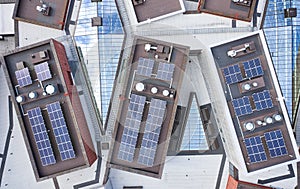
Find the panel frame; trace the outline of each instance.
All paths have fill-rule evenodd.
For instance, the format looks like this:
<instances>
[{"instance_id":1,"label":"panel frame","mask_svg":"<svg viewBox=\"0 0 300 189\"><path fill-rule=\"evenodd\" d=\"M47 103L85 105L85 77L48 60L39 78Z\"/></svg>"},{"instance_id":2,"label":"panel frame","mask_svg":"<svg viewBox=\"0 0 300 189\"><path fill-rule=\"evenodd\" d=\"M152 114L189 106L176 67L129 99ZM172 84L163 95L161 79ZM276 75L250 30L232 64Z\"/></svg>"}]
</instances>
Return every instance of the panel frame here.
<instances>
[{"instance_id":1,"label":"panel frame","mask_svg":"<svg viewBox=\"0 0 300 189\"><path fill-rule=\"evenodd\" d=\"M36 107L27 111L27 113L29 121L34 138L39 155L42 166L47 166L51 165L56 164L56 160L48 133L45 124L40 107Z\"/></svg>"},{"instance_id":2,"label":"panel frame","mask_svg":"<svg viewBox=\"0 0 300 189\"><path fill-rule=\"evenodd\" d=\"M146 166L149 167L153 166L157 149L158 144L162 125L166 107L168 102L163 100L152 98L150 105L149 110L148 116L146 122L145 129L140 150L138 157L138 163Z\"/></svg>"},{"instance_id":3,"label":"panel frame","mask_svg":"<svg viewBox=\"0 0 300 189\"><path fill-rule=\"evenodd\" d=\"M265 149L262 142L261 137L262 136L252 136L254 137L245 138L244 140L244 144L246 148L247 156L248 154L249 161L251 164L256 163L260 163L268 160L268 159L266 155Z\"/></svg>"},{"instance_id":4,"label":"panel frame","mask_svg":"<svg viewBox=\"0 0 300 189\"><path fill-rule=\"evenodd\" d=\"M55 102L45 105L50 119L51 125L55 138L56 144L58 148L62 162L67 160L76 158L76 156L74 148L71 139L63 113L59 100Z\"/></svg>"},{"instance_id":5,"label":"panel frame","mask_svg":"<svg viewBox=\"0 0 300 189\"><path fill-rule=\"evenodd\" d=\"M137 139L142 119L143 111L146 101L146 97L141 95L131 94L129 102L128 109L124 125L124 129L122 133L119 150L117 157L120 160L131 162L133 161L136 147ZM132 124L134 124L133 128ZM134 119L131 118L136 118Z\"/></svg>"}]
</instances>

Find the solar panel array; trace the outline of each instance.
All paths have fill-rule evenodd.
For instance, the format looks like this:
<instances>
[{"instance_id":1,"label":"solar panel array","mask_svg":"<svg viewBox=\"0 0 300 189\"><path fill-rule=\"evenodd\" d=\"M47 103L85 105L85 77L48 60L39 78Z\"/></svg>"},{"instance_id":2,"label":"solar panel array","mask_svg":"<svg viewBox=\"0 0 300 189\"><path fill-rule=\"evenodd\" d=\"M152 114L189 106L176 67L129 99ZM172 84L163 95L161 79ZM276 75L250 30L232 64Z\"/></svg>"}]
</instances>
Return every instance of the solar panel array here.
<instances>
[{"instance_id":1,"label":"solar panel array","mask_svg":"<svg viewBox=\"0 0 300 189\"><path fill-rule=\"evenodd\" d=\"M133 161L135 149L136 144L142 118L143 111L146 100L146 98L147 97L134 94L131 94L130 99L128 110L121 139L120 148L118 154L118 159L119 159L131 162Z\"/></svg>"},{"instance_id":2,"label":"solar panel array","mask_svg":"<svg viewBox=\"0 0 300 189\"><path fill-rule=\"evenodd\" d=\"M174 70L175 68L175 64L171 63L166 63L160 62L158 66L158 69L156 78L161 79L167 81L171 81L171 80L173 77Z\"/></svg>"},{"instance_id":3,"label":"solar panel array","mask_svg":"<svg viewBox=\"0 0 300 189\"><path fill-rule=\"evenodd\" d=\"M39 81L44 81L48 79L51 79L52 77L49 67L48 62L45 62L34 66L35 72L36 70L37 76Z\"/></svg>"},{"instance_id":4,"label":"solar panel array","mask_svg":"<svg viewBox=\"0 0 300 189\"><path fill-rule=\"evenodd\" d=\"M73 147L68 130L66 124L61 107L59 102L53 102L55 103L47 104L46 106L48 114L50 118L51 123L53 130L60 154L61 158L62 161L70 159L75 158L75 153Z\"/></svg>"},{"instance_id":5,"label":"solar panel array","mask_svg":"<svg viewBox=\"0 0 300 189\"><path fill-rule=\"evenodd\" d=\"M251 114L253 111L251 106L250 101L248 96L245 96L240 98L234 99L233 98L232 103L236 116L240 116L248 114Z\"/></svg>"},{"instance_id":6,"label":"solar panel array","mask_svg":"<svg viewBox=\"0 0 300 189\"><path fill-rule=\"evenodd\" d=\"M149 77L151 76L154 64L154 60L153 59L149 59L141 57L140 57L138 61L137 72L137 74Z\"/></svg>"},{"instance_id":7,"label":"solar panel array","mask_svg":"<svg viewBox=\"0 0 300 189\"><path fill-rule=\"evenodd\" d=\"M32 80L28 69L27 67L25 68L24 68L20 70L15 71L15 75L19 86L22 87L27 86L31 84L32 84Z\"/></svg>"},{"instance_id":8,"label":"solar panel array","mask_svg":"<svg viewBox=\"0 0 300 189\"><path fill-rule=\"evenodd\" d=\"M251 163L255 163L265 161L267 160L265 151L260 136L254 136L256 137L245 138L245 141L244 141L248 155L250 162Z\"/></svg>"},{"instance_id":9,"label":"solar panel array","mask_svg":"<svg viewBox=\"0 0 300 189\"><path fill-rule=\"evenodd\" d=\"M272 100L270 95L270 91L268 90L264 90L264 91L252 94L252 96L254 101L255 107L256 105L256 110L260 111L260 110L272 108L273 106Z\"/></svg>"},{"instance_id":10,"label":"solar panel array","mask_svg":"<svg viewBox=\"0 0 300 189\"><path fill-rule=\"evenodd\" d=\"M267 145L270 155L271 158L279 157L280 156L287 155L287 148L286 148L284 140L282 134L281 130L274 130L276 131L272 131L265 133L264 134Z\"/></svg>"},{"instance_id":11,"label":"solar panel array","mask_svg":"<svg viewBox=\"0 0 300 189\"><path fill-rule=\"evenodd\" d=\"M154 161L158 143L158 141L165 112L167 102L163 100L157 99L152 99L150 104L148 116L146 122L145 131L143 137L141 146L138 159L138 163L148 166L153 166Z\"/></svg>"},{"instance_id":12,"label":"solar panel array","mask_svg":"<svg viewBox=\"0 0 300 189\"><path fill-rule=\"evenodd\" d=\"M238 64L234 64L236 65L232 65L227 67L223 69L223 74L225 78L226 83L229 84L233 84L239 82L243 80L242 74L240 68Z\"/></svg>"},{"instance_id":13,"label":"solar panel array","mask_svg":"<svg viewBox=\"0 0 300 189\"><path fill-rule=\"evenodd\" d=\"M46 166L48 165L55 164L56 162L55 156L54 156L52 147L51 146L49 138L42 114L40 107L36 107L27 111L29 120L37 146L39 154L42 164L42 166Z\"/></svg>"},{"instance_id":14,"label":"solar panel array","mask_svg":"<svg viewBox=\"0 0 300 189\"><path fill-rule=\"evenodd\" d=\"M259 58L257 58L244 62L243 63L244 67L246 76L248 78L252 78L258 76L260 76L264 74L261 64L261 62Z\"/></svg>"}]
</instances>

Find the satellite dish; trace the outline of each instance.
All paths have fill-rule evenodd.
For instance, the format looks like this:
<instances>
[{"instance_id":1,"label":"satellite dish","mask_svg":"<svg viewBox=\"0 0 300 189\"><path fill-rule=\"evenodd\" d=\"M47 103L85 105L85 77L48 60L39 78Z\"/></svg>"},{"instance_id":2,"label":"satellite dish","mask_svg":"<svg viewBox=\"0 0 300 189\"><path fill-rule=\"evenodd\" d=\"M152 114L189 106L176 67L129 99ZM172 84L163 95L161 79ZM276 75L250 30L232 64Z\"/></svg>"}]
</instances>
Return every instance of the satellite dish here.
<instances>
[{"instance_id":1,"label":"satellite dish","mask_svg":"<svg viewBox=\"0 0 300 189\"><path fill-rule=\"evenodd\" d=\"M146 88L145 87L143 83L139 82L140 83L137 83L135 87L137 91L141 92L142 91Z\"/></svg>"},{"instance_id":2,"label":"satellite dish","mask_svg":"<svg viewBox=\"0 0 300 189\"><path fill-rule=\"evenodd\" d=\"M169 95L169 91L165 89L165 90L162 91L163 96L168 96Z\"/></svg>"},{"instance_id":3,"label":"satellite dish","mask_svg":"<svg viewBox=\"0 0 300 189\"><path fill-rule=\"evenodd\" d=\"M36 92L33 91L29 93L28 96L30 99L34 99L38 97L36 96L38 96Z\"/></svg>"},{"instance_id":4,"label":"satellite dish","mask_svg":"<svg viewBox=\"0 0 300 189\"><path fill-rule=\"evenodd\" d=\"M17 96L16 99L17 102L20 103L25 101L25 100L24 96Z\"/></svg>"},{"instance_id":5,"label":"satellite dish","mask_svg":"<svg viewBox=\"0 0 300 189\"><path fill-rule=\"evenodd\" d=\"M281 121L282 120L282 116L279 114L274 114L273 117L275 120L276 121Z\"/></svg>"},{"instance_id":6,"label":"satellite dish","mask_svg":"<svg viewBox=\"0 0 300 189\"><path fill-rule=\"evenodd\" d=\"M253 130L254 128L254 124L252 122L248 122L244 124L245 128L249 131Z\"/></svg>"},{"instance_id":7,"label":"satellite dish","mask_svg":"<svg viewBox=\"0 0 300 189\"><path fill-rule=\"evenodd\" d=\"M56 92L56 88L51 84L47 85L46 84L45 90L47 94L51 95L55 93Z\"/></svg>"},{"instance_id":8,"label":"satellite dish","mask_svg":"<svg viewBox=\"0 0 300 189\"><path fill-rule=\"evenodd\" d=\"M152 87L151 90L152 93L155 94L159 91L158 90L157 87Z\"/></svg>"}]
</instances>

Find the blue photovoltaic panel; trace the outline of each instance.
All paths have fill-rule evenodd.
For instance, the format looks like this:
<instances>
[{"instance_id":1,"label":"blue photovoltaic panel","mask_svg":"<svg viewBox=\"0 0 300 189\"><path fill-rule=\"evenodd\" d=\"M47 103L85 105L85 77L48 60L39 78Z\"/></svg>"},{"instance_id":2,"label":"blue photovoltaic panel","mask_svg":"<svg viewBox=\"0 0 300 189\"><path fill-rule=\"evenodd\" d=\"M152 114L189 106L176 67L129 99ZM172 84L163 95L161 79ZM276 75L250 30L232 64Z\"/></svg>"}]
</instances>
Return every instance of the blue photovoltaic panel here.
<instances>
[{"instance_id":1,"label":"blue photovoltaic panel","mask_svg":"<svg viewBox=\"0 0 300 189\"><path fill-rule=\"evenodd\" d=\"M47 104L46 106L51 123L55 138L57 143L61 158L62 161L70 159L75 158L75 153L73 147L68 130L66 124L63 114L60 104L60 102L53 102L55 103Z\"/></svg>"},{"instance_id":2,"label":"blue photovoltaic panel","mask_svg":"<svg viewBox=\"0 0 300 189\"><path fill-rule=\"evenodd\" d=\"M237 99L233 99L232 102L232 103L236 116L240 116L248 114L251 114L253 111L251 106L250 101L248 96L245 96Z\"/></svg>"},{"instance_id":3,"label":"blue photovoltaic panel","mask_svg":"<svg viewBox=\"0 0 300 189\"><path fill-rule=\"evenodd\" d=\"M248 78L252 78L258 76L260 76L264 74L261 64L261 62L259 58L257 58L244 62L243 63L246 77Z\"/></svg>"},{"instance_id":4,"label":"blue photovoltaic panel","mask_svg":"<svg viewBox=\"0 0 300 189\"><path fill-rule=\"evenodd\" d=\"M236 65L229 66L223 69L223 73L225 80L227 84L232 84L242 81L243 79L240 68L238 64L234 64Z\"/></svg>"},{"instance_id":5,"label":"blue photovoltaic panel","mask_svg":"<svg viewBox=\"0 0 300 189\"><path fill-rule=\"evenodd\" d=\"M149 77L151 77L152 72L154 64L154 60L153 59L149 59L141 57L140 57L138 61L137 72L137 74Z\"/></svg>"},{"instance_id":6,"label":"blue photovoltaic panel","mask_svg":"<svg viewBox=\"0 0 300 189\"><path fill-rule=\"evenodd\" d=\"M28 85L32 84L32 81L28 68L23 68L23 69L15 71L15 75L18 83L20 87L28 86Z\"/></svg>"},{"instance_id":7,"label":"blue photovoltaic panel","mask_svg":"<svg viewBox=\"0 0 300 189\"><path fill-rule=\"evenodd\" d=\"M265 161L267 160L265 150L263 146L262 141L260 137L261 136L254 136L256 137L245 138L245 141L244 141L248 155L250 162L251 163L255 163Z\"/></svg>"},{"instance_id":8,"label":"blue photovoltaic panel","mask_svg":"<svg viewBox=\"0 0 300 189\"><path fill-rule=\"evenodd\" d=\"M55 164L56 162L55 156L54 156L52 147L51 146L49 138L42 114L40 107L35 108L27 111L29 120L37 146L39 154L42 164L42 166L46 166L48 165Z\"/></svg>"},{"instance_id":9,"label":"blue photovoltaic panel","mask_svg":"<svg viewBox=\"0 0 300 189\"><path fill-rule=\"evenodd\" d=\"M286 155L288 154L286 146L284 140L281 130L274 130L276 131L272 131L265 133L264 134L267 145L270 155L271 158L279 157L280 156Z\"/></svg>"},{"instance_id":10,"label":"blue photovoltaic panel","mask_svg":"<svg viewBox=\"0 0 300 189\"><path fill-rule=\"evenodd\" d=\"M48 62L45 62L34 66L35 72L36 70L37 77L39 81L44 81L48 79L51 79L52 77L49 67Z\"/></svg>"},{"instance_id":11,"label":"blue photovoltaic panel","mask_svg":"<svg viewBox=\"0 0 300 189\"><path fill-rule=\"evenodd\" d=\"M158 143L158 141L165 112L167 102L163 100L157 99L152 99L150 105L144 133L140 150L138 159L138 163L142 164L149 167L149 166L153 166L154 161Z\"/></svg>"},{"instance_id":12,"label":"blue photovoltaic panel","mask_svg":"<svg viewBox=\"0 0 300 189\"><path fill-rule=\"evenodd\" d=\"M264 90L264 91L252 94L252 95L257 112L258 111L271 108L273 107L272 98L271 100L270 91L268 90Z\"/></svg>"},{"instance_id":13,"label":"blue photovoltaic panel","mask_svg":"<svg viewBox=\"0 0 300 189\"><path fill-rule=\"evenodd\" d=\"M131 93L129 105L128 109L124 126L124 129L122 134L120 146L118 154L118 159L119 159L131 162L133 161L135 149L136 144L142 118L144 106L146 101L146 97L138 95L132 94Z\"/></svg>"},{"instance_id":14,"label":"blue photovoltaic panel","mask_svg":"<svg viewBox=\"0 0 300 189\"><path fill-rule=\"evenodd\" d=\"M171 81L171 80L173 77L174 70L175 68L175 64L171 63L166 63L160 62L158 66L158 69L156 78L161 79L167 81Z\"/></svg>"}]
</instances>

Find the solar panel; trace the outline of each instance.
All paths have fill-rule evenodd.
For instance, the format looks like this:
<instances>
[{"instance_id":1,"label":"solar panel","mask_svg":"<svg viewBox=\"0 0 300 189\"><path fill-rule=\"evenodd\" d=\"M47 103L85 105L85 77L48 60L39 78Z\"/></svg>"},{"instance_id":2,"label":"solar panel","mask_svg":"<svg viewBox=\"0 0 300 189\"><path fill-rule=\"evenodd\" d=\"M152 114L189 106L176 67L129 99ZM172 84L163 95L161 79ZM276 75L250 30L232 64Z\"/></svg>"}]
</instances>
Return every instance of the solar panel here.
<instances>
[{"instance_id":1,"label":"solar panel","mask_svg":"<svg viewBox=\"0 0 300 189\"><path fill-rule=\"evenodd\" d=\"M255 107L256 105L256 110L260 111L260 110L272 108L273 106L272 100L270 95L270 91L268 90L264 90L264 91L252 94L252 96L254 101Z\"/></svg>"},{"instance_id":2,"label":"solar panel","mask_svg":"<svg viewBox=\"0 0 300 189\"><path fill-rule=\"evenodd\" d=\"M244 144L245 144L248 155L250 162L251 163L255 163L265 161L267 160L265 150L263 146L262 141L260 137L261 136L253 136L255 137L245 138Z\"/></svg>"},{"instance_id":3,"label":"solar panel","mask_svg":"<svg viewBox=\"0 0 300 189\"><path fill-rule=\"evenodd\" d=\"M150 104L148 116L146 121L145 130L143 137L141 146L138 159L138 163L148 166L153 166L154 161L158 143L158 141L165 112L167 102L163 100L157 99L152 99Z\"/></svg>"},{"instance_id":4,"label":"solar panel","mask_svg":"<svg viewBox=\"0 0 300 189\"><path fill-rule=\"evenodd\" d=\"M282 134L281 130L280 129L278 130L272 131L265 133L264 134L267 145L270 155L271 158L279 157L280 156L287 155L287 148L286 148L284 140Z\"/></svg>"},{"instance_id":5,"label":"solar panel","mask_svg":"<svg viewBox=\"0 0 300 189\"><path fill-rule=\"evenodd\" d=\"M62 161L70 159L75 158L75 153L73 147L68 130L66 124L61 107L59 102L53 102L55 103L47 104L46 106L48 114L49 115L56 142L57 143L61 158Z\"/></svg>"},{"instance_id":6,"label":"solar panel","mask_svg":"<svg viewBox=\"0 0 300 189\"><path fill-rule=\"evenodd\" d=\"M45 62L34 66L35 72L36 70L37 76L39 81L44 81L48 79L51 79L52 77L49 67L48 62Z\"/></svg>"},{"instance_id":7,"label":"solar panel","mask_svg":"<svg viewBox=\"0 0 300 189\"><path fill-rule=\"evenodd\" d=\"M129 105L128 109L124 126L124 128L121 139L120 148L118 154L118 159L119 159L131 162L133 161L135 149L136 144L142 118L144 106L146 101L146 97L134 94L131 94L130 99Z\"/></svg>"},{"instance_id":8,"label":"solar panel","mask_svg":"<svg viewBox=\"0 0 300 189\"><path fill-rule=\"evenodd\" d=\"M264 74L261 64L261 62L259 58L257 58L244 62L243 63L244 67L246 76L248 78L252 78L258 76L260 76Z\"/></svg>"},{"instance_id":9,"label":"solar panel","mask_svg":"<svg viewBox=\"0 0 300 189\"><path fill-rule=\"evenodd\" d=\"M154 60L153 59L149 59L141 57L140 57L138 61L137 72L137 74L149 77L151 76L154 64Z\"/></svg>"},{"instance_id":10,"label":"solar panel","mask_svg":"<svg viewBox=\"0 0 300 189\"><path fill-rule=\"evenodd\" d=\"M48 165L55 164L56 162L55 156L54 156L52 147L51 146L49 138L42 114L40 107L36 107L27 111L29 120L34 137L38 150L39 154L42 164L42 166L46 166Z\"/></svg>"},{"instance_id":11,"label":"solar panel","mask_svg":"<svg viewBox=\"0 0 300 189\"><path fill-rule=\"evenodd\" d=\"M237 99L233 99L232 102L232 103L236 116L240 116L248 114L251 114L253 111L251 106L250 101L248 96L245 96Z\"/></svg>"},{"instance_id":12,"label":"solar panel","mask_svg":"<svg viewBox=\"0 0 300 189\"><path fill-rule=\"evenodd\" d=\"M15 71L15 75L19 86L22 87L27 86L33 83L32 82L32 81L28 68L23 68L23 69Z\"/></svg>"},{"instance_id":13,"label":"solar panel","mask_svg":"<svg viewBox=\"0 0 300 189\"><path fill-rule=\"evenodd\" d=\"M227 84L232 84L242 81L243 79L240 68L238 64L234 64L236 65L229 66L223 69L223 73L225 80Z\"/></svg>"},{"instance_id":14,"label":"solar panel","mask_svg":"<svg viewBox=\"0 0 300 189\"><path fill-rule=\"evenodd\" d=\"M160 62L158 66L158 69L156 78L161 79L167 81L171 81L171 79L172 79L175 67L175 64L171 63L166 63Z\"/></svg>"}]
</instances>

